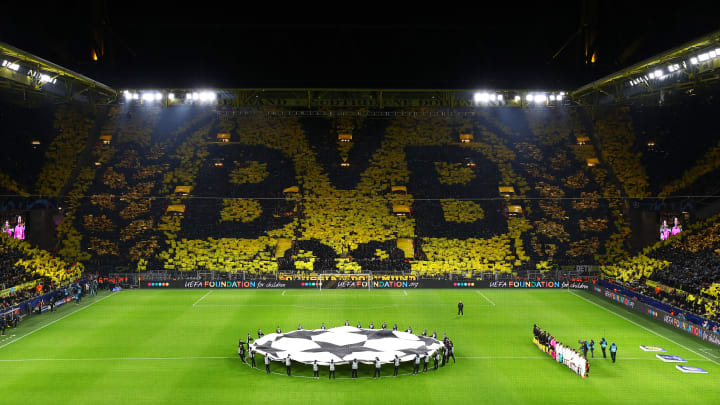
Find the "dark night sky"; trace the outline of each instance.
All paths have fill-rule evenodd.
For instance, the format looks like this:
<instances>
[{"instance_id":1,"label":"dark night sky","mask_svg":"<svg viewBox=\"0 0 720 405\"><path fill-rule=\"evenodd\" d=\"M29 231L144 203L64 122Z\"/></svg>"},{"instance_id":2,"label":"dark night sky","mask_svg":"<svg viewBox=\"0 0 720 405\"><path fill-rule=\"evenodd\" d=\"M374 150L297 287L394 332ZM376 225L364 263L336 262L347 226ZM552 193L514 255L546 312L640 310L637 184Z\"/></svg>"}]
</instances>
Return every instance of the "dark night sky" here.
<instances>
[{"instance_id":1,"label":"dark night sky","mask_svg":"<svg viewBox=\"0 0 720 405\"><path fill-rule=\"evenodd\" d=\"M68 6L62 2L39 6L43 13L19 5L0 16L0 40L115 87L361 87L414 88L572 88L720 28L720 12L709 2L676 2L675 9L662 2L604 1L516 2L433 3L437 9L415 3L405 8L367 3L335 3L331 7L312 2L292 11L279 4L273 8L238 8L206 2L193 2L197 7L182 7L168 1L157 7L141 3L96 1ZM583 36L578 36L557 60L551 58L580 27L582 11L586 9L588 28L597 34L598 60L593 66L583 63ZM101 38L106 51L98 62L92 62L90 48Z\"/></svg>"}]
</instances>

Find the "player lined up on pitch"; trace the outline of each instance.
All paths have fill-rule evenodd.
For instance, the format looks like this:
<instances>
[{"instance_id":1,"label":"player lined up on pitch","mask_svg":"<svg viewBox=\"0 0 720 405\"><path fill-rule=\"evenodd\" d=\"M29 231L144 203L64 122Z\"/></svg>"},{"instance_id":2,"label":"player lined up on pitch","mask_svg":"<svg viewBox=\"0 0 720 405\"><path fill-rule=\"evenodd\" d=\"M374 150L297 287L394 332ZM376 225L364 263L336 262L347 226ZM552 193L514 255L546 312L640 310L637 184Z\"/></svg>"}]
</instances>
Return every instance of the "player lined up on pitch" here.
<instances>
[{"instance_id":1,"label":"player lined up on pitch","mask_svg":"<svg viewBox=\"0 0 720 405\"><path fill-rule=\"evenodd\" d=\"M533 341L543 352L547 353L558 362L563 364L584 378L589 376L590 365L587 354L590 352L591 358L594 358L594 352L595 344L594 339L577 341L580 344L579 351L561 343L546 331L544 331L535 324L533 327ZM612 362L616 362L617 345L613 341L609 348ZM606 339L603 336L600 342L603 358L606 358L606 351L608 344Z\"/></svg>"},{"instance_id":2,"label":"player lined up on pitch","mask_svg":"<svg viewBox=\"0 0 720 405\"><path fill-rule=\"evenodd\" d=\"M421 373L426 373L431 359L434 360L434 370L449 364L450 357L456 363L454 344L448 337L445 332L437 350L421 354L415 354L412 360L413 366L412 376ZM238 344L238 354L243 363L250 363L251 368L256 368L255 357L257 353L251 346L253 339L249 332L245 339L240 338ZM348 364L351 371L351 378L358 378L359 360L355 358L349 361L336 362L332 359L323 363L329 367L329 379L335 379L335 370L337 365ZM292 365L295 359L289 354L282 358L273 359L268 355L260 351L259 354L264 354L265 373L271 373L270 365L272 361L282 362L286 369L286 375L292 376ZM372 362L374 369L373 378L381 378L381 371L383 363L379 357L375 357ZM310 364L313 371L313 378L319 379L319 364L317 359L309 361L300 361L303 363ZM401 358L396 355L390 363L394 366L394 377L398 377ZM438 344L437 332L433 331L430 337ZM257 329L258 340L265 336L261 329ZM325 323L321 323L319 331L327 331ZM427 338L427 328L422 333L416 336ZM387 323L383 322L380 330L387 330ZM398 327L395 323L391 331L398 331ZM405 333L412 333L412 327L408 327ZM370 322L370 330L374 330L374 323ZM299 323L297 331L304 331ZM276 333L281 334L279 325L276 329ZM350 322L346 319L345 326L350 326ZM361 328L359 321L357 328ZM249 362L245 358L248 354ZM370 364L366 360L362 363ZM424 366L420 372L420 365Z\"/></svg>"}]
</instances>

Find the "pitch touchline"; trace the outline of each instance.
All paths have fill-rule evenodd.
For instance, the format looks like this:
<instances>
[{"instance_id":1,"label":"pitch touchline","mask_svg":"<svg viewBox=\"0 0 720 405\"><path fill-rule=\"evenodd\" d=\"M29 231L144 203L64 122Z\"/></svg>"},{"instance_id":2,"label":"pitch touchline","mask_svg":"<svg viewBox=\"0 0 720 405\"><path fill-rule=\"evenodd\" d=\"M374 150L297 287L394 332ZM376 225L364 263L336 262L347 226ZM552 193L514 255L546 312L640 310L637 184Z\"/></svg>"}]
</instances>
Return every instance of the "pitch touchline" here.
<instances>
[{"instance_id":1,"label":"pitch touchline","mask_svg":"<svg viewBox=\"0 0 720 405\"><path fill-rule=\"evenodd\" d=\"M185 356L181 357L119 357L97 358L54 358L8 359L0 359L0 363L25 362L43 362L66 361L121 361L125 360L132 361L165 361L188 360L229 360L227 359L239 360L239 357L233 356ZM457 359L476 360L553 360L548 356L471 356L457 356ZM656 357L638 358L624 358L623 356L622 361L628 360L635 361L658 361ZM712 361L708 359L686 359L689 361Z\"/></svg>"},{"instance_id":2,"label":"pitch touchline","mask_svg":"<svg viewBox=\"0 0 720 405\"><path fill-rule=\"evenodd\" d=\"M102 298L87 305L77 309L72 312L61 317L51 322L29 332L11 341L0 346L0 350L1 349L30 335L51 325L75 313L83 310L116 294L116 292L114 292L109 295Z\"/></svg>"},{"instance_id":3,"label":"pitch touchline","mask_svg":"<svg viewBox=\"0 0 720 405\"><path fill-rule=\"evenodd\" d=\"M194 307L205 298L213 292L213 290L209 290L209 291L195 302L192 306Z\"/></svg>"},{"instance_id":4,"label":"pitch touchline","mask_svg":"<svg viewBox=\"0 0 720 405\"><path fill-rule=\"evenodd\" d=\"M579 295L571 291L570 293L581 299L598 307L625 320L649 332L667 340L715 364L720 366L720 364L713 360L665 336L648 328L633 321L609 309L602 306Z\"/></svg>"},{"instance_id":5,"label":"pitch touchline","mask_svg":"<svg viewBox=\"0 0 720 405\"><path fill-rule=\"evenodd\" d=\"M476 292L477 293L487 300L492 306L496 306L497 305L484 294L480 291L479 290L475 290Z\"/></svg>"}]
</instances>

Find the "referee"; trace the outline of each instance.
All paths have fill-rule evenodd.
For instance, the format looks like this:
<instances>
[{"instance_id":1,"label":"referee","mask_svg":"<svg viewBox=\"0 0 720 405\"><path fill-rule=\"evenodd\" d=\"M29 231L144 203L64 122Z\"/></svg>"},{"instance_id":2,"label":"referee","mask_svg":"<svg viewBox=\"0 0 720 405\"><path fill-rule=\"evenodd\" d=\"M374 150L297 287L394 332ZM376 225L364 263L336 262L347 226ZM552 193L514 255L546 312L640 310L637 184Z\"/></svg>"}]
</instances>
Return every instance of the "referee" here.
<instances>
[{"instance_id":1,"label":"referee","mask_svg":"<svg viewBox=\"0 0 720 405\"><path fill-rule=\"evenodd\" d=\"M464 316L463 310L464 306L463 302L461 301L459 301L458 306L458 316Z\"/></svg>"}]
</instances>

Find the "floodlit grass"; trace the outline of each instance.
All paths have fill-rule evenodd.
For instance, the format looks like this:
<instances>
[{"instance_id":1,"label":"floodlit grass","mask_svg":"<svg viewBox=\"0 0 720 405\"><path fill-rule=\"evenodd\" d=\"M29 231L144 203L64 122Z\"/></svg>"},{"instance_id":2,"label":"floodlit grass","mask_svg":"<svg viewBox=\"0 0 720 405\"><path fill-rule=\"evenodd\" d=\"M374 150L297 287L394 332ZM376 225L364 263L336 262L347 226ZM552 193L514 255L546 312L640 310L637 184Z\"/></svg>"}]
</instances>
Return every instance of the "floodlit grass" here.
<instances>
[{"instance_id":1,"label":"floodlit grass","mask_svg":"<svg viewBox=\"0 0 720 405\"><path fill-rule=\"evenodd\" d=\"M33 316L0 342L0 390L3 404L247 403L300 404L350 403L491 403L514 404L578 403L587 404L715 403L720 396L720 350L588 293L544 290L466 290L388 290L384 291L340 290L263 290L137 290L108 294L63 306L56 313ZM327 381L327 368L321 368L321 380L312 380L310 368L295 365L292 379L285 376L282 364L273 364L274 374L265 374L261 355L257 359L257 371L239 362L236 342L250 331L255 338L258 327L269 334L279 325L284 331L294 330L300 322L305 328L340 326L346 320L366 326L372 320L378 328L384 320L405 330L410 324L416 333L436 330L441 337L444 332L455 342L457 363L423 375L373 380L371 367L361 368L359 380L350 380L349 366L338 366L337 380ZM538 323L566 343L594 337L598 348L592 361L590 377L584 380L538 351L531 341L532 323ZM687 365L704 367L710 374L684 374L637 347L641 344L663 346L670 353L690 360ZM598 345L602 335L619 346L618 362L602 359ZM458 299L465 301L465 317L456 317ZM392 366L383 367L384 376L392 376Z\"/></svg>"}]
</instances>

